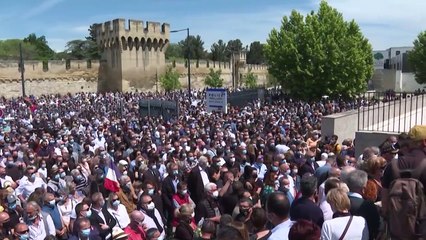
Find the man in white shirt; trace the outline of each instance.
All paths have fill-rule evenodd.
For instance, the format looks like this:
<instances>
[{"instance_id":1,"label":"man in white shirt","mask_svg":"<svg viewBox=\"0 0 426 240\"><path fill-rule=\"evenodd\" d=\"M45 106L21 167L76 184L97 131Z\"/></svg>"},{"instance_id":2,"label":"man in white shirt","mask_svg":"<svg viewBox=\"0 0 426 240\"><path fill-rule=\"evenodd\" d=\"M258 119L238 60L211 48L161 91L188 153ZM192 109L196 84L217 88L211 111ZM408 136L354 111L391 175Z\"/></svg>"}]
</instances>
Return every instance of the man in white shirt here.
<instances>
[{"instance_id":1,"label":"man in white shirt","mask_svg":"<svg viewBox=\"0 0 426 240\"><path fill-rule=\"evenodd\" d=\"M275 192L270 194L268 198L266 203L266 207L268 218L275 227L271 230L272 233L268 240L287 240L290 229L293 223L289 217L290 205L289 201L285 195L281 192Z\"/></svg>"},{"instance_id":2,"label":"man in white shirt","mask_svg":"<svg viewBox=\"0 0 426 240\"><path fill-rule=\"evenodd\" d=\"M16 189L15 191L16 195L20 198L21 202L25 202L28 198L30 194L34 192L36 188L41 188L42 186L45 190L47 186L43 180L38 176L36 172L35 173L36 169L34 166L28 166L26 170L26 176L22 177L20 181L19 180L19 185Z\"/></svg>"},{"instance_id":3,"label":"man in white shirt","mask_svg":"<svg viewBox=\"0 0 426 240\"><path fill-rule=\"evenodd\" d=\"M259 156L257 159L257 161L251 166L257 169L258 174L258 178L263 181L265 175L267 171L267 167L266 166L263 162L263 156Z\"/></svg>"},{"instance_id":4,"label":"man in white shirt","mask_svg":"<svg viewBox=\"0 0 426 240\"><path fill-rule=\"evenodd\" d=\"M51 216L46 214L42 214L41 207L35 202L31 201L27 203L25 210L27 215L26 222L29 228L29 239L36 240L44 240L46 236L51 235L56 235L55 227Z\"/></svg>"},{"instance_id":5,"label":"man in white shirt","mask_svg":"<svg viewBox=\"0 0 426 240\"><path fill-rule=\"evenodd\" d=\"M144 223L145 223L148 229L153 228L154 228L158 229L161 234L161 237L165 237L165 227L162 216L156 208L154 203L152 200L151 196L145 193L141 196L141 211L144 215L145 217Z\"/></svg>"},{"instance_id":6,"label":"man in white shirt","mask_svg":"<svg viewBox=\"0 0 426 240\"><path fill-rule=\"evenodd\" d=\"M120 203L119 197L115 193L111 193L109 196L109 202L107 210L116 220L116 227L118 227L122 229L126 228L130 223L130 219L128 214L124 205Z\"/></svg>"}]
</instances>

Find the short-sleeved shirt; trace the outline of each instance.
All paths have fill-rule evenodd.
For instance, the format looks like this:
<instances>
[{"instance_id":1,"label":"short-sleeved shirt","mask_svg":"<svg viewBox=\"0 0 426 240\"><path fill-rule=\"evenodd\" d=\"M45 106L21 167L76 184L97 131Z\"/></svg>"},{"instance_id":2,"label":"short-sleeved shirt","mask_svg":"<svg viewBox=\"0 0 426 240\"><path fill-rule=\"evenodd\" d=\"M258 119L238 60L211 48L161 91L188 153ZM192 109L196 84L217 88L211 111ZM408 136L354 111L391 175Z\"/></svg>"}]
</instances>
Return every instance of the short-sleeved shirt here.
<instances>
[{"instance_id":1,"label":"short-sleeved shirt","mask_svg":"<svg viewBox=\"0 0 426 240\"><path fill-rule=\"evenodd\" d=\"M426 161L426 153L422 150L418 149L414 149L416 150L413 150L408 154L401 157L397 160L399 169L403 170L404 169L416 169L421 166L420 165L421 161ZM393 172L392 165L390 162L386 167L383 176L381 183L383 188L388 189L389 189L390 185L392 182L396 177ZM426 186L426 168L421 175L419 180L422 182L423 186Z\"/></svg>"}]
</instances>

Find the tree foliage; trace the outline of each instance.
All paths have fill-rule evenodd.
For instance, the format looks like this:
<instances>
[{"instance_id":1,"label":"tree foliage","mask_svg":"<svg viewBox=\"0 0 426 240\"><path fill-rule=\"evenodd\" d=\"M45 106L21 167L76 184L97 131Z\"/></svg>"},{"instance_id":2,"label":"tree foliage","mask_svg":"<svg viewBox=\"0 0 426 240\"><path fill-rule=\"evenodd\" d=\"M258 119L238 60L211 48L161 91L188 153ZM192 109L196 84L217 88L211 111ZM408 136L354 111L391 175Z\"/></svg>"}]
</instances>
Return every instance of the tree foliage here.
<instances>
[{"instance_id":1,"label":"tree foliage","mask_svg":"<svg viewBox=\"0 0 426 240\"><path fill-rule=\"evenodd\" d=\"M28 37L24 38L23 42L28 43L33 46L36 49L37 55L35 58L37 60L46 60L53 59L55 55L55 52L50 48L46 39L45 36L43 36L37 37L35 33L31 33Z\"/></svg>"},{"instance_id":2,"label":"tree foliage","mask_svg":"<svg viewBox=\"0 0 426 240\"><path fill-rule=\"evenodd\" d=\"M265 59L263 49L264 47L265 46L258 41L255 41L250 44L250 48L248 52L247 51L246 62L249 64L261 64L265 63Z\"/></svg>"},{"instance_id":3,"label":"tree foliage","mask_svg":"<svg viewBox=\"0 0 426 240\"><path fill-rule=\"evenodd\" d=\"M234 52L239 52L243 50L243 45L240 39L236 39L234 40L229 40L227 44L226 51L226 60L232 59L231 58L231 54Z\"/></svg>"},{"instance_id":4,"label":"tree foliage","mask_svg":"<svg viewBox=\"0 0 426 240\"><path fill-rule=\"evenodd\" d=\"M409 52L408 57L409 62L413 69L415 74L415 78L418 83L422 84L426 83L426 31L424 31L419 34L417 39L413 42L414 46L413 50Z\"/></svg>"},{"instance_id":5,"label":"tree foliage","mask_svg":"<svg viewBox=\"0 0 426 240\"><path fill-rule=\"evenodd\" d=\"M257 79L258 79L257 75L253 74L252 72L248 72L244 77L244 84L246 88L248 88L252 89L257 87Z\"/></svg>"},{"instance_id":6,"label":"tree foliage","mask_svg":"<svg viewBox=\"0 0 426 240\"><path fill-rule=\"evenodd\" d=\"M30 44L31 43L26 43L19 39L10 39L6 40L0 40L0 59L9 60L18 60L20 57L20 53L19 44L22 43L22 47L23 57L26 61L27 60L39 59L36 47L35 46Z\"/></svg>"},{"instance_id":7,"label":"tree foliage","mask_svg":"<svg viewBox=\"0 0 426 240\"><path fill-rule=\"evenodd\" d=\"M177 90L181 88L181 85L179 79L180 74L171 67L168 67L166 71L160 78L160 83L162 88L167 92L174 91L172 90Z\"/></svg>"},{"instance_id":8,"label":"tree foliage","mask_svg":"<svg viewBox=\"0 0 426 240\"><path fill-rule=\"evenodd\" d=\"M67 43L65 53L67 53L66 59L75 59L79 60L88 59L99 59L100 57L96 43L90 40L82 40L78 39L76 40L72 40Z\"/></svg>"},{"instance_id":9,"label":"tree foliage","mask_svg":"<svg viewBox=\"0 0 426 240\"><path fill-rule=\"evenodd\" d=\"M212 44L211 49L211 60L216 61L225 61L226 57L226 53L227 45L221 38L218 42Z\"/></svg>"},{"instance_id":10,"label":"tree foliage","mask_svg":"<svg viewBox=\"0 0 426 240\"><path fill-rule=\"evenodd\" d=\"M221 70L214 71L211 67L209 73L206 77L204 81L205 81L205 85L209 86L210 87L222 87L224 82L224 81L221 77Z\"/></svg>"},{"instance_id":11,"label":"tree foliage","mask_svg":"<svg viewBox=\"0 0 426 240\"><path fill-rule=\"evenodd\" d=\"M187 58L188 54L188 50L190 54L190 59L196 59L198 60L203 58L204 56L204 43L199 35L195 36L190 35L189 37L184 40L180 41L178 44L180 45L183 50L184 57Z\"/></svg>"},{"instance_id":12,"label":"tree foliage","mask_svg":"<svg viewBox=\"0 0 426 240\"><path fill-rule=\"evenodd\" d=\"M165 58L168 59L174 59L185 58L185 56L183 54L183 50L181 45L176 43L170 43L166 50L165 54Z\"/></svg>"},{"instance_id":13,"label":"tree foliage","mask_svg":"<svg viewBox=\"0 0 426 240\"><path fill-rule=\"evenodd\" d=\"M323 1L317 13L312 12L304 18L300 13L293 11L289 17L285 16L282 21L282 25L279 30L273 29L270 34L265 47L265 55L269 65L269 72L278 79L283 88L295 97L303 99L318 99L325 95L333 96L352 97L365 91L367 87L367 81L371 78L373 71L373 59L372 48L368 41L362 34L359 27L353 20L349 22L344 21L342 14Z\"/></svg>"}]
</instances>

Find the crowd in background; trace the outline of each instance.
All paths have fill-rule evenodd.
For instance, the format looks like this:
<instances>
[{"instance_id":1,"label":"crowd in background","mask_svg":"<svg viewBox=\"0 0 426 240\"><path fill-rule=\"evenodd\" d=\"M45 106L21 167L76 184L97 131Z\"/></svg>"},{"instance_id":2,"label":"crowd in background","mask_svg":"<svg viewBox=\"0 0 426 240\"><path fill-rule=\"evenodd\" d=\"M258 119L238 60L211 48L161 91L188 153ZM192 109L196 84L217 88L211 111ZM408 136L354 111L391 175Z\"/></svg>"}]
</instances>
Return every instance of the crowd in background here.
<instances>
[{"instance_id":1,"label":"crowd in background","mask_svg":"<svg viewBox=\"0 0 426 240\"><path fill-rule=\"evenodd\" d=\"M0 99L3 116L0 125L0 239L150 239L345 239L377 239L386 229L382 197L395 177L387 167L398 156L411 154L415 142L426 139L426 130L422 129L401 138L404 144L396 137L391 137L377 147L367 148L361 156L355 156L353 139L338 139L337 135L321 136L322 116L358 107L363 101L333 101L325 98L321 101L311 103L294 100L276 93L268 102L254 101L243 107L230 107L227 113L207 113L203 104L204 92L193 92L190 97L185 91L165 94L145 93L88 93L8 99ZM180 115L175 118L167 116L140 116L139 103L140 99L178 100ZM112 190L106 183L113 171L120 188Z\"/></svg>"}]
</instances>

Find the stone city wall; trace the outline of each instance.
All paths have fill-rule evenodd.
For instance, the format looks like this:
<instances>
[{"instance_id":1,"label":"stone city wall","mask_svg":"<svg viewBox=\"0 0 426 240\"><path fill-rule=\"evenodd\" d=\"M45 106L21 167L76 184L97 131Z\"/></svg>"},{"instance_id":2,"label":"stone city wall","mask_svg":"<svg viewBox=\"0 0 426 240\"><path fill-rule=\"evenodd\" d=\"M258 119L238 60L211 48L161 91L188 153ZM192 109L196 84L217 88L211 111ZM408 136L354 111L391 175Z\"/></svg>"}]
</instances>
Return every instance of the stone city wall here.
<instances>
[{"instance_id":1,"label":"stone city wall","mask_svg":"<svg viewBox=\"0 0 426 240\"><path fill-rule=\"evenodd\" d=\"M25 61L25 89L27 95L31 94L37 96L43 94L61 94L83 92L96 92L98 88L99 71L100 65L99 61L74 60L68 61L50 61L46 62L38 61ZM196 61L191 61L191 87L194 89L200 89L205 87L204 82L205 77L209 72L211 67L215 71L220 69L222 73L222 77L225 81L225 87L232 87L232 65L227 62L217 62L200 60L197 68ZM22 95L21 90L21 74L19 70L19 65L17 61L0 61L0 96L11 97L17 97ZM258 84L263 85L267 79L267 67L263 65L246 65L243 67L239 68L239 74L245 75L249 70L258 76ZM183 61L177 62L167 61L165 65L174 67L181 75L180 80L183 88L187 88L187 69ZM156 86L164 69L164 67L158 69L157 79L153 79L142 88L138 88L138 90L156 90ZM137 89L130 86L127 88L133 91ZM138 73L135 72L134 78L138 78ZM159 84L158 90L162 90Z\"/></svg>"}]
</instances>

